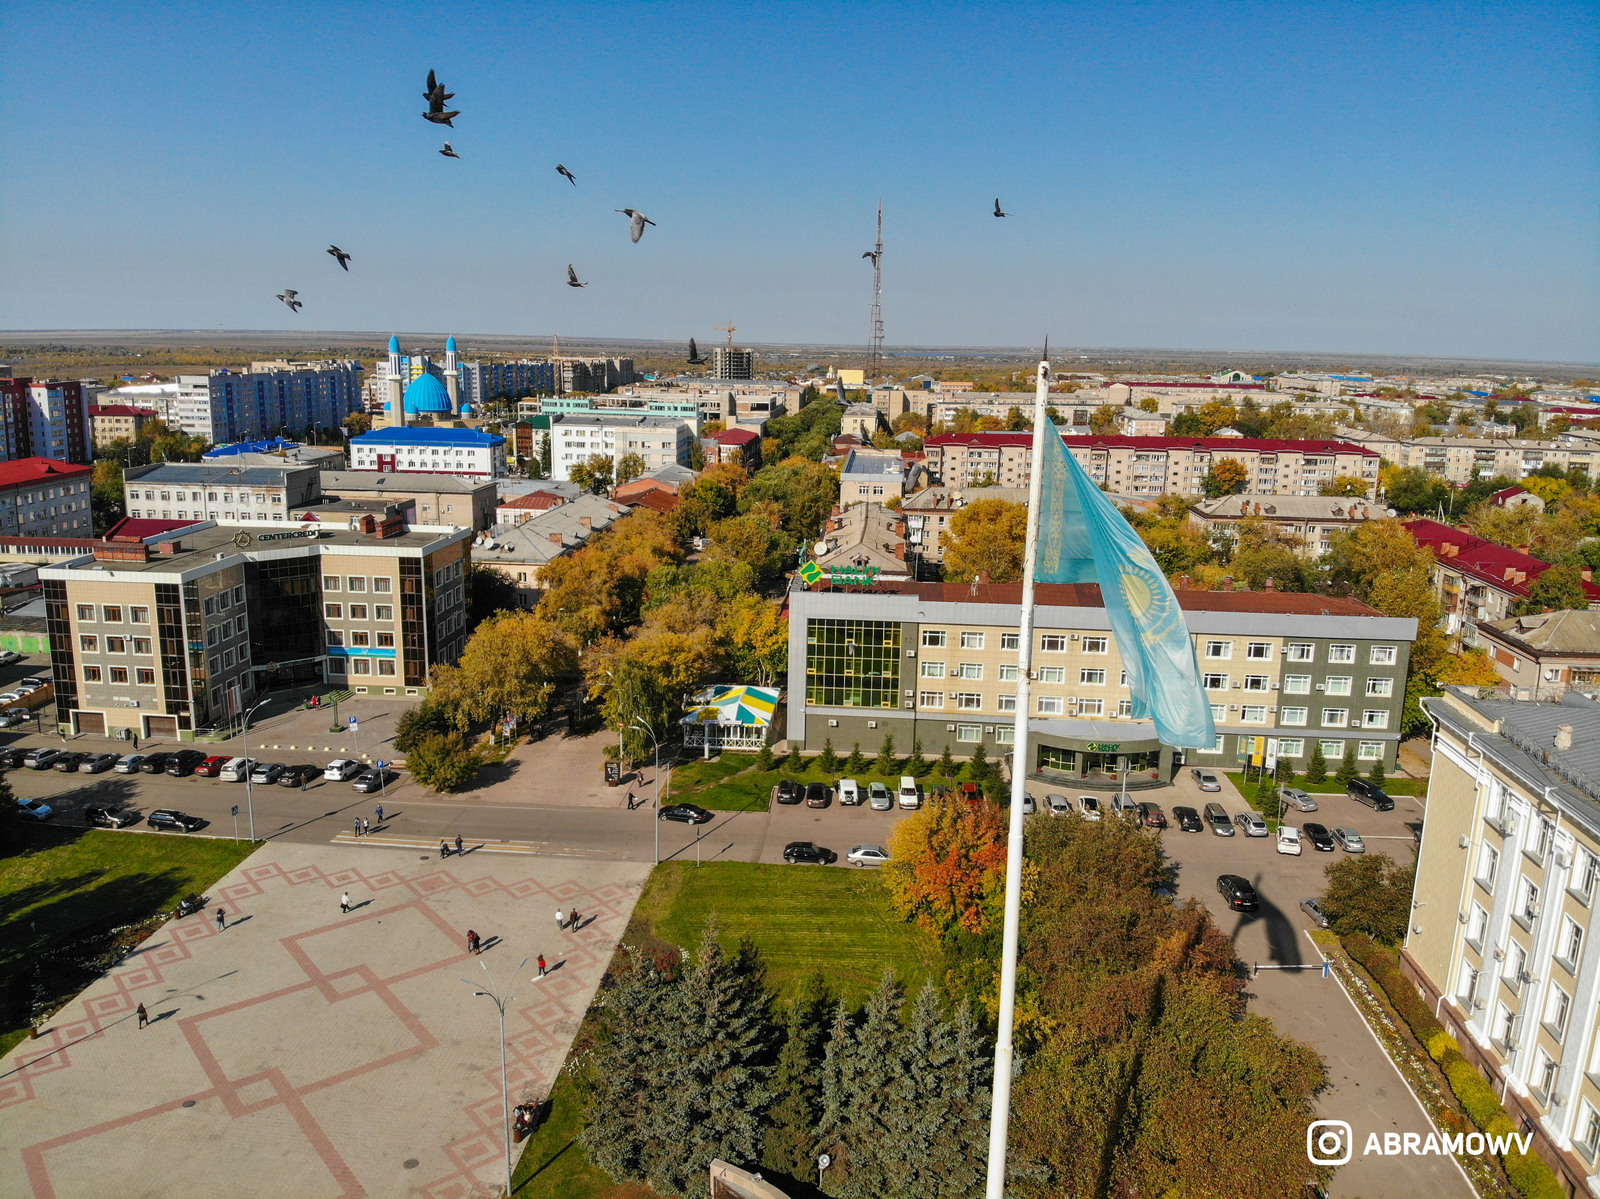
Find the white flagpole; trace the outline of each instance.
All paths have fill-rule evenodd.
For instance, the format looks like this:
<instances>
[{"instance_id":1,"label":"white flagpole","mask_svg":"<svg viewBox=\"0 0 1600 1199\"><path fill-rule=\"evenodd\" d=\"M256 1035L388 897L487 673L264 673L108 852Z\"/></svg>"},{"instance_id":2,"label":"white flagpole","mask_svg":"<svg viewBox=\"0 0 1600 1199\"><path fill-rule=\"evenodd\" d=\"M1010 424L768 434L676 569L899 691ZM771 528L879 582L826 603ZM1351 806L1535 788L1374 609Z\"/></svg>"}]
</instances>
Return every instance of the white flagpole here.
<instances>
[{"instance_id":1,"label":"white flagpole","mask_svg":"<svg viewBox=\"0 0 1600 1199\"><path fill-rule=\"evenodd\" d=\"M1043 477L1043 452L1046 436L1059 436L1045 416L1049 386L1048 348L1037 369L1032 458L1021 599L1016 718L1013 744L1003 940L986 1188L985 1199L1004 1199L1013 1060L1013 1032L1019 935L1023 848L1023 803L1030 760L1028 725L1030 706L1034 602Z\"/></svg>"}]
</instances>

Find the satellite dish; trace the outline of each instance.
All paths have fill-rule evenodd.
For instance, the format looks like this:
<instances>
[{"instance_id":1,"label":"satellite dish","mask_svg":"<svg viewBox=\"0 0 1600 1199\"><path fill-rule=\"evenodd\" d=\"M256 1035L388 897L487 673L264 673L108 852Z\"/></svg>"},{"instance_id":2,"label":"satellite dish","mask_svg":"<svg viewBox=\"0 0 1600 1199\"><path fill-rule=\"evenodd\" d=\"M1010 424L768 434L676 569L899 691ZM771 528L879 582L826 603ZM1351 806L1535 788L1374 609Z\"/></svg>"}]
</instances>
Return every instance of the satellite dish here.
<instances>
[{"instance_id":1,"label":"satellite dish","mask_svg":"<svg viewBox=\"0 0 1600 1199\"><path fill-rule=\"evenodd\" d=\"M819 555L825 555L828 551L828 544L825 540L817 542L814 548L814 552Z\"/></svg>"}]
</instances>

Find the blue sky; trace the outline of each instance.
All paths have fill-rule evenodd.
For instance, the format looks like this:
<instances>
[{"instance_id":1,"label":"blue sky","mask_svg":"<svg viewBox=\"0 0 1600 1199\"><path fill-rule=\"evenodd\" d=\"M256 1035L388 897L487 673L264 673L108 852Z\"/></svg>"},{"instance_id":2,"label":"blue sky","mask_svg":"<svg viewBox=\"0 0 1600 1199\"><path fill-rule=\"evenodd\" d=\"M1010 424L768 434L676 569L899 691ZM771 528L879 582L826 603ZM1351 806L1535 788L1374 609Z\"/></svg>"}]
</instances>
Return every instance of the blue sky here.
<instances>
[{"instance_id":1,"label":"blue sky","mask_svg":"<svg viewBox=\"0 0 1600 1199\"><path fill-rule=\"evenodd\" d=\"M874 206L885 204L884 314L889 344L1063 345L1430 354L1600 362L1600 7L1587 4L519 4L14 4L0 7L0 40L10 48L0 109L0 328L410 329L714 340L731 317L741 340L863 342L867 333ZM422 84L431 66L457 95L454 131L423 122ZM637 247L628 241L624 205L658 221ZM300 290L306 308L293 317L272 296L286 286ZM321 250L332 241L355 255L347 276ZM568 261L591 286L564 286ZM577 189L554 173L559 160L578 175ZM462 160L436 153L448 136ZM988 215L997 194L1012 217Z\"/></svg>"}]
</instances>

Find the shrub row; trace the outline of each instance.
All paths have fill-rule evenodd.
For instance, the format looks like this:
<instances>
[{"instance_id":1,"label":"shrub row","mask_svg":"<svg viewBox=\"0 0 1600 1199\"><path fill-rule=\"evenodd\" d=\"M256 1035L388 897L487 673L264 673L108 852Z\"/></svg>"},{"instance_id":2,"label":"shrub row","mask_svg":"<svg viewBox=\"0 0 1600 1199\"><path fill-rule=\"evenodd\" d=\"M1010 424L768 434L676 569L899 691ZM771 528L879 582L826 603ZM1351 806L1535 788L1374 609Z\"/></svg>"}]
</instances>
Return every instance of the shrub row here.
<instances>
[{"instance_id":1,"label":"shrub row","mask_svg":"<svg viewBox=\"0 0 1600 1199\"><path fill-rule=\"evenodd\" d=\"M1399 967L1396 956L1362 933L1342 937L1344 948L1381 987L1392 1006L1440 1068L1460 1104L1477 1127L1489 1136L1506 1136L1519 1131L1486 1079L1462 1054L1458 1043L1446 1030ZM1508 1179L1527 1199L1563 1199L1567 1192L1548 1165L1535 1153L1512 1150L1500 1159Z\"/></svg>"}]
</instances>

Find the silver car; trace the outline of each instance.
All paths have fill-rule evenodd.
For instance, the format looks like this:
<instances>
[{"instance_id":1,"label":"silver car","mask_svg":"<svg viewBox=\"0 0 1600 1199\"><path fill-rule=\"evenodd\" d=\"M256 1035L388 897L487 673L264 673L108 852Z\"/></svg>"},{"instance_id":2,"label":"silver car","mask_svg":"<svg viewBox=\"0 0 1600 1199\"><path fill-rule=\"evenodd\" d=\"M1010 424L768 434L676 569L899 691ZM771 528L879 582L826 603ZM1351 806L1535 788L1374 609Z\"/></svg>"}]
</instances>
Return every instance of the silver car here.
<instances>
[{"instance_id":1,"label":"silver car","mask_svg":"<svg viewBox=\"0 0 1600 1199\"><path fill-rule=\"evenodd\" d=\"M887 849L880 845L856 845L850 849L847 855L847 861L857 866L871 865L880 865L890 860L890 855Z\"/></svg>"},{"instance_id":2,"label":"silver car","mask_svg":"<svg viewBox=\"0 0 1600 1199\"><path fill-rule=\"evenodd\" d=\"M1256 812L1241 812L1234 815L1234 822L1243 832L1246 837L1265 837L1269 835L1269 830L1265 820Z\"/></svg>"},{"instance_id":3,"label":"silver car","mask_svg":"<svg viewBox=\"0 0 1600 1199\"><path fill-rule=\"evenodd\" d=\"M1346 827L1335 827L1332 831L1332 835L1337 844L1347 853L1365 853L1364 841L1357 831Z\"/></svg>"},{"instance_id":4,"label":"silver car","mask_svg":"<svg viewBox=\"0 0 1600 1199\"><path fill-rule=\"evenodd\" d=\"M1313 812L1319 810L1315 798L1302 789L1287 786L1280 789L1280 794L1284 802L1300 812Z\"/></svg>"},{"instance_id":5,"label":"silver car","mask_svg":"<svg viewBox=\"0 0 1600 1199\"><path fill-rule=\"evenodd\" d=\"M1046 795L1046 805L1051 815L1070 815L1073 811L1071 802L1066 796L1056 793L1051 793Z\"/></svg>"},{"instance_id":6,"label":"silver car","mask_svg":"<svg viewBox=\"0 0 1600 1199\"><path fill-rule=\"evenodd\" d=\"M1309 897L1301 900L1299 907L1314 923L1319 928L1330 928L1330 923L1321 906L1319 899L1314 897Z\"/></svg>"},{"instance_id":7,"label":"silver car","mask_svg":"<svg viewBox=\"0 0 1600 1199\"><path fill-rule=\"evenodd\" d=\"M1220 792L1222 788L1220 779L1216 773L1209 769L1191 768L1191 776L1196 782L1200 791L1205 792Z\"/></svg>"},{"instance_id":8,"label":"silver car","mask_svg":"<svg viewBox=\"0 0 1600 1199\"><path fill-rule=\"evenodd\" d=\"M868 798L870 809L878 811L886 811L891 809L893 805L893 795L885 784L878 782L870 782L868 790Z\"/></svg>"}]
</instances>

